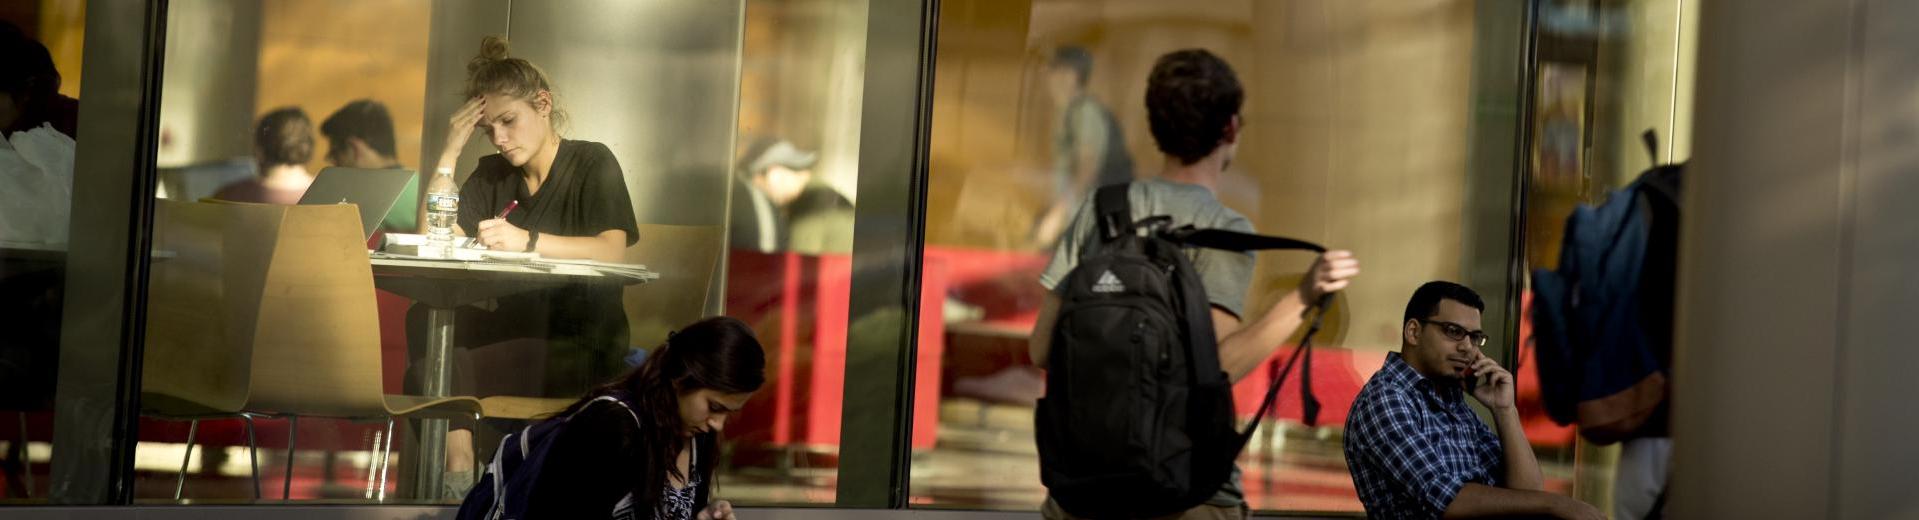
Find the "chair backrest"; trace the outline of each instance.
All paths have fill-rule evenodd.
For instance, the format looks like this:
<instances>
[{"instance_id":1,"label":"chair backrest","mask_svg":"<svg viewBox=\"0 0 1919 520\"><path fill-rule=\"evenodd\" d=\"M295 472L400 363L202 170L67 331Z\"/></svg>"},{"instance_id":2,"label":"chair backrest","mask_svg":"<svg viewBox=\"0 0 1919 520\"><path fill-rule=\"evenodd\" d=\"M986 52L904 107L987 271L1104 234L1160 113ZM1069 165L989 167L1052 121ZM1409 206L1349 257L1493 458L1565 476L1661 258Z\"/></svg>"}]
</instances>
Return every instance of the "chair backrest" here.
<instances>
[{"instance_id":1,"label":"chair backrest","mask_svg":"<svg viewBox=\"0 0 1919 520\"><path fill-rule=\"evenodd\" d=\"M266 261L252 337L252 391L248 409L328 417L377 417L387 414L382 384L378 315L371 270L357 206L342 205L274 206L282 216L273 232L255 238L272 244L272 253Z\"/></svg>"},{"instance_id":2,"label":"chair backrest","mask_svg":"<svg viewBox=\"0 0 1919 520\"><path fill-rule=\"evenodd\" d=\"M142 411L164 415L187 415L241 411L250 393L253 324L267 258L271 253L271 243L253 239L278 225L278 211L269 206L194 203L161 200L155 208L153 251L148 292L146 345L143 352Z\"/></svg>"},{"instance_id":3,"label":"chair backrest","mask_svg":"<svg viewBox=\"0 0 1919 520\"><path fill-rule=\"evenodd\" d=\"M631 343L648 349L664 341L667 333L703 317L725 244L725 234L719 226L692 226L639 224L639 241L626 251L625 262L643 264L660 275L659 279L650 283L626 287L623 296L623 307L628 319Z\"/></svg>"}]
</instances>

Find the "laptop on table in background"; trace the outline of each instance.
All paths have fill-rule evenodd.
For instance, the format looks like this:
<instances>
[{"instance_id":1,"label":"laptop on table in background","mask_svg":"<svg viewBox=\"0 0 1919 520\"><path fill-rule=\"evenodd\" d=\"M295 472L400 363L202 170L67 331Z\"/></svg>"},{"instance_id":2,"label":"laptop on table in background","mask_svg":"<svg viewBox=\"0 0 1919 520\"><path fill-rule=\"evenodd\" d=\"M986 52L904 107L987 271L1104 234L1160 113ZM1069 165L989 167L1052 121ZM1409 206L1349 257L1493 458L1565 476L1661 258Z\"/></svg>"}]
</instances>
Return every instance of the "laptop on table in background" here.
<instances>
[{"instance_id":1,"label":"laptop on table in background","mask_svg":"<svg viewBox=\"0 0 1919 520\"><path fill-rule=\"evenodd\" d=\"M350 203L357 205L363 230L363 238L371 238L394 207L408 184L414 181L415 172L403 169L368 169L337 167L328 167L321 170L297 203L304 205Z\"/></svg>"}]
</instances>

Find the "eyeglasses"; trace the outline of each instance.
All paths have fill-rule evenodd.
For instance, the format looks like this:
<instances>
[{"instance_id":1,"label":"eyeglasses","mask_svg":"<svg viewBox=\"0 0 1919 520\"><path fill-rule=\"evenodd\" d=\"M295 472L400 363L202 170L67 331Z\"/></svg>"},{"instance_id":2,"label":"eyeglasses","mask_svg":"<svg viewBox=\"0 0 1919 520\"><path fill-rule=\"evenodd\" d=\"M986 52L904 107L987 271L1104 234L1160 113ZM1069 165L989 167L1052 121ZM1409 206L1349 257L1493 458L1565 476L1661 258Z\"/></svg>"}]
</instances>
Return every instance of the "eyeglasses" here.
<instances>
[{"instance_id":1,"label":"eyeglasses","mask_svg":"<svg viewBox=\"0 0 1919 520\"><path fill-rule=\"evenodd\" d=\"M1467 330L1464 326L1451 322L1429 319L1419 319L1418 321L1439 326L1445 336L1455 341L1470 340L1471 344L1477 347L1483 347L1487 342L1488 336L1482 331Z\"/></svg>"}]
</instances>

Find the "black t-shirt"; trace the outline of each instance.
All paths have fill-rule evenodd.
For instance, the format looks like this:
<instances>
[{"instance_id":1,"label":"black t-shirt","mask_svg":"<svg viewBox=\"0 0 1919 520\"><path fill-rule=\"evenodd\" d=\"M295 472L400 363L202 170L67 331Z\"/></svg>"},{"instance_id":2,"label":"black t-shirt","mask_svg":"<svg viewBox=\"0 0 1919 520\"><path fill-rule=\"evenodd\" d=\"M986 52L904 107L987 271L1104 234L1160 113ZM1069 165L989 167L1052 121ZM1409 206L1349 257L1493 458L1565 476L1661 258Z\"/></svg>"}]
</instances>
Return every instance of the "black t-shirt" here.
<instances>
[{"instance_id":1,"label":"black t-shirt","mask_svg":"<svg viewBox=\"0 0 1919 520\"><path fill-rule=\"evenodd\" d=\"M620 165L607 147L596 142L565 140L560 143L551 171L536 195L528 193L522 168L513 166L498 153L481 158L474 172L462 186L458 225L470 236L477 236L477 223L494 217L515 199L520 203L506 218L509 224L548 236L590 237L614 228L625 231L628 246L638 242L637 224ZM550 347L546 386L555 396L575 395L617 374L622 367L621 359L629 345L629 334L619 286L608 284L578 284L558 288L524 293L498 299L499 312L526 317L523 331L508 336L546 338Z\"/></svg>"},{"instance_id":2,"label":"black t-shirt","mask_svg":"<svg viewBox=\"0 0 1919 520\"><path fill-rule=\"evenodd\" d=\"M560 144L548 177L536 195L528 193L522 169L511 165L502 155L494 154L481 158L475 170L462 187L459 225L470 236L478 236L477 223L493 218L512 201L519 200L519 205L506 219L509 224L546 235L571 236L594 236L606 230L625 230L629 247L638 240L637 225L620 166L608 148L597 142L564 140Z\"/></svg>"}]
</instances>

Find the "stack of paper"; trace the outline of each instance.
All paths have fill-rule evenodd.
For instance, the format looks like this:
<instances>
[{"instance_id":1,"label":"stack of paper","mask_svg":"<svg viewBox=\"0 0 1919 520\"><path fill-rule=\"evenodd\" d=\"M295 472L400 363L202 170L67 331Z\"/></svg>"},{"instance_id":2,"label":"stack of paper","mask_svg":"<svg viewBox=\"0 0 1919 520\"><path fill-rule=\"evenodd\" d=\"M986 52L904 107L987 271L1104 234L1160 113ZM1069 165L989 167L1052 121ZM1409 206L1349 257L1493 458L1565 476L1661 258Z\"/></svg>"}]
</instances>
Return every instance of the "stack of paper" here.
<instances>
[{"instance_id":1,"label":"stack of paper","mask_svg":"<svg viewBox=\"0 0 1919 520\"><path fill-rule=\"evenodd\" d=\"M596 272L603 275L623 277L641 280L654 280L658 278L658 274L648 270L645 265L637 264L625 264L579 259L565 259L540 258L529 261L530 265L545 267L556 273L570 273L585 274L591 272Z\"/></svg>"}]
</instances>

